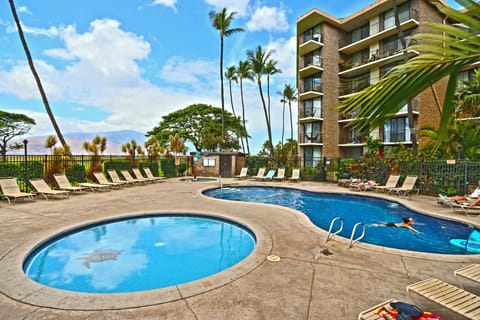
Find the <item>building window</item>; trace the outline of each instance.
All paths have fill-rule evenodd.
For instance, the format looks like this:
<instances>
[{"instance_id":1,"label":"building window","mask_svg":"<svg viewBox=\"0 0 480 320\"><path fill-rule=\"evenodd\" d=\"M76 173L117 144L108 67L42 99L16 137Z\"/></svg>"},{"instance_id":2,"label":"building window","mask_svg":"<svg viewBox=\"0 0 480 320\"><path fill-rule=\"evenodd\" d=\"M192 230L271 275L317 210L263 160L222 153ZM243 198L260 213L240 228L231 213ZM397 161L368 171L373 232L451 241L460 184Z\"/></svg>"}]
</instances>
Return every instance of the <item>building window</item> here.
<instances>
[{"instance_id":1,"label":"building window","mask_svg":"<svg viewBox=\"0 0 480 320\"><path fill-rule=\"evenodd\" d=\"M311 99L303 101L303 114L300 116L303 118L311 117L320 118L322 117L322 102L321 98L314 98L316 99Z\"/></svg>"},{"instance_id":2,"label":"building window","mask_svg":"<svg viewBox=\"0 0 480 320\"><path fill-rule=\"evenodd\" d=\"M303 56L303 67L306 67L310 65L321 66L322 66L321 52L320 50L316 50Z\"/></svg>"},{"instance_id":3,"label":"building window","mask_svg":"<svg viewBox=\"0 0 480 320\"><path fill-rule=\"evenodd\" d=\"M321 160L321 149L320 147L308 146L309 147L304 147L303 162L304 166L307 167L317 167Z\"/></svg>"},{"instance_id":4,"label":"building window","mask_svg":"<svg viewBox=\"0 0 480 320\"><path fill-rule=\"evenodd\" d=\"M408 1L398 6L398 12L400 24L410 19L410 4ZM395 17L394 13L393 8L383 13L383 30L390 28L395 26Z\"/></svg>"},{"instance_id":5,"label":"building window","mask_svg":"<svg viewBox=\"0 0 480 320\"><path fill-rule=\"evenodd\" d=\"M368 23L356 29L351 32L352 42L353 43L361 40L368 37L369 36L370 28Z\"/></svg>"},{"instance_id":6,"label":"building window","mask_svg":"<svg viewBox=\"0 0 480 320\"><path fill-rule=\"evenodd\" d=\"M308 30L303 33L303 42L306 42L312 40L319 42L321 42L321 25L318 25Z\"/></svg>"},{"instance_id":7,"label":"building window","mask_svg":"<svg viewBox=\"0 0 480 320\"><path fill-rule=\"evenodd\" d=\"M354 66L357 66L368 62L369 56L369 51L368 49L364 49L364 50L356 52L351 55L351 60Z\"/></svg>"},{"instance_id":8,"label":"building window","mask_svg":"<svg viewBox=\"0 0 480 320\"><path fill-rule=\"evenodd\" d=\"M310 76L304 78L304 91L316 91L321 92L321 80L320 73L317 73L317 74Z\"/></svg>"},{"instance_id":9,"label":"building window","mask_svg":"<svg viewBox=\"0 0 480 320\"><path fill-rule=\"evenodd\" d=\"M301 142L306 143L320 143L321 139L320 134L321 129L320 122L313 122L309 123L305 123L303 126L303 136L301 140Z\"/></svg>"},{"instance_id":10,"label":"building window","mask_svg":"<svg viewBox=\"0 0 480 320\"><path fill-rule=\"evenodd\" d=\"M410 131L408 122L408 118L395 118L386 123L384 127L384 142L404 142L409 141L410 135Z\"/></svg>"}]
</instances>

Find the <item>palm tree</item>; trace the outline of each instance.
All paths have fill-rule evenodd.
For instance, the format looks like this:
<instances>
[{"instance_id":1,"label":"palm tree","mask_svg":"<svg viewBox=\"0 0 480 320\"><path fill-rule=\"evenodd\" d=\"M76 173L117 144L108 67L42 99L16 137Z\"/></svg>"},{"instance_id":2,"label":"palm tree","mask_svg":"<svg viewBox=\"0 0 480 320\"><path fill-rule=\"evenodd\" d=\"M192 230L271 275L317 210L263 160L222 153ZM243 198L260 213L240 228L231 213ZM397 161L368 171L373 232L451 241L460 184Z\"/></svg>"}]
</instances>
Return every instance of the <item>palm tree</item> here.
<instances>
[{"instance_id":1,"label":"palm tree","mask_svg":"<svg viewBox=\"0 0 480 320\"><path fill-rule=\"evenodd\" d=\"M254 80L253 76L253 72L250 64L249 61L239 61L239 63L236 69L237 74L240 84L240 88L242 108L242 116L243 126L245 130L245 138L247 149L247 154L250 154L250 151L248 139L248 132L246 129L245 106L244 102L243 87L243 79ZM245 153L245 149L243 149L244 154Z\"/></svg>"},{"instance_id":2,"label":"palm tree","mask_svg":"<svg viewBox=\"0 0 480 320\"><path fill-rule=\"evenodd\" d=\"M297 100L297 94L296 90L293 86L289 84L285 84L285 86L283 92L283 96L287 103L288 102L290 116L290 120L291 134L290 140L293 141L293 123L292 106L292 102L298 101ZM294 150L292 148L292 155L294 154Z\"/></svg>"},{"instance_id":3,"label":"palm tree","mask_svg":"<svg viewBox=\"0 0 480 320\"><path fill-rule=\"evenodd\" d=\"M458 113L457 118L479 117L479 108L478 106L480 102L480 69L475 69L474 73L474 77L473 81L462 81L460 86L461 87L457 88L456 96L458 108L457 113Z\"/></svg>"},{"instance_id":4,"label":"palm tree","mask_svg":"<svg viewBox=\"0 0 480 320\"><path fill-rule=\"evenodd\" d=\"M227 9L223 8L221 12L210 11L209 16L213 26L215 29L219 30L220 36L220 69L221 91L221 97L222 119L222 145L225 137L224 109L224 98L223 75L223 56L224 42L224 38L229 36L235 33L245 31L241 28L235 28L229 29L231 23L233 19L237 12L232 12L227 15Z\"/></svg>"},{"instance_id":5,"label":"palm tree","mask_svg":"<svg viewBox=\"0 0 480 320\"><path fill-rule=\"evenodd\" d=\"M232 111L234 118L237 118L235 110L233 101L232 86L232 81L235 81L235 83L238 83L238 80L235 66L229 66L225 72L225 77L228 79L229 83L229 88L230 100ZM238 127L236 128L237 144L238 142L238 138L240 138L243 149L244 149L243 137L242 136Z\"/></svg>"},{"instance_id":6,"label":"palm tree","mask_svg":"<svg viewBox=\"0 0 480 320\"><path fill-rule=\"evenodd\" d=\"M285 122L285 108L286 100L284 95L282 94L284 93L279 92L280 95L282 95L282 99L280 101L282 104L282 128L281 141L281 145L283 151L284 140Z\"/></svg>"},{"instance_id":7,"label":"palm tree","mask_svg":"<svg viewBox=\"0 0 480 320\"><path fill-rule=\"evenodd\" d=\"M14 0L9 0L11 11L15 21L20 39L28 61L30 69L33 75L41 95L44 106L56 133L64 149L68 149L69 148L62 134L51 109L45 92L42 85L40 78L35 68L32 57L29 50L28 45L25 38L22 27L15 8Z\"/></svg>"},{"instance_id":8,"label":"palm tree","mask_svg":"<svg viewBox=\"0 0 480 320\"><path fill-rule=\"evenodd\" d=\"M480 61L480 38L476 35L480 34L480 5L471 0L455 0L467 9L465 12L448 7L437 3L439 10L451 20L459 23L448 25L437 23L428 23L424 25L438 33L426 33L417 35L413 38L427 41L428 43L410 46L410 50L416 50L420 54L405 63L396 67L384 78L355 95L339 103L338 108L347 113L358 112L356 119L352 122L352 126L365 131L381 126L394 116L401 108L405 100L409 101L429 87L443 78L448 76L448 82L443 101L440 124L438 131L441 137L446 137L449 120L454 111L454 96L457 83L457 75L459 71Z\"/></svg>"},{"instance_id":9,"label":"palm tree","mask_svg":"<svg viewBox=\"0 0 480 320\"><path fill-rule=\"evenodd\" d=\"M255 75L255 77L258 87L264 111L266 122L267 129L268 133L268 139L270 155L273 159L274 155L274 150L272 136L270 121L266 104L263 93L262 84L262 77L265 72L265 67L269 59L272 52L270 51L264 52L262 47L259 45L255 51L251 50L247 50L247 56L250 63L252 67L252 71Z\"/></svg>"},{"instance_id":10,"label":"palm tree","mask_svg":"<svg viewBox=\"0 0 480 320\"><path fill-rule=\"evenodd\" d=\"M279 62L272 59L269 59L266 64L265 67L265 73L267 76L267 97L268 115L270 123L271 123L271 118L270 99L270 76L283 71L277 67L278 63Z\"/></svg>"}]
</instances>

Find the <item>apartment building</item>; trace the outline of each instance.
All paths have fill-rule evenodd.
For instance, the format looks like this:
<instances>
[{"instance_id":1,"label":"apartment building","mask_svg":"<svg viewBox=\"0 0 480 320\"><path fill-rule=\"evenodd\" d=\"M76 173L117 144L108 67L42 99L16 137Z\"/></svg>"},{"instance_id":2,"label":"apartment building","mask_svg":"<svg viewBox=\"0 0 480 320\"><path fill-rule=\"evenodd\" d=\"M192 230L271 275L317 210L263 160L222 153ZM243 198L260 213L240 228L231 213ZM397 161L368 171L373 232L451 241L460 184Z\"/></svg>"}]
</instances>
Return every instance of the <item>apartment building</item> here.
<instances>
[{"instance_id":1,"label":"apartment building","mask_svg":"<svg viewBox=\"0 0 480 320\"><path fill-rule=\"evenodd\" d=\"M344 114L333 108L341 100L379 81L393 66L403 62L402 46L396 29L394 12L390 0L379 0L360 11L346 18L336 18L318 9L312 9L297 19L297 67L299 154L305 167L314 167L325 157L343 157L358 158L363 156L366 151L365 140L369 135L379 140L385 150L399 144L411 145L407 111L407 104L386 124L369 132L359 132L347 125L356 115ZM413 43L412 36L420 32L428 32L421 22L427 22L445 23L445 18L429 0L397 0L399 16L402 30L406 38L407 47ZM414 112L414 125L416 129L426 126L437 126L440 118L440 113L435 101L435 96L443 97L447 82L439 82L415 98L411 102ZM415 56L416 52L408 51L409 58Z\"/></svg>"}]
</instances>

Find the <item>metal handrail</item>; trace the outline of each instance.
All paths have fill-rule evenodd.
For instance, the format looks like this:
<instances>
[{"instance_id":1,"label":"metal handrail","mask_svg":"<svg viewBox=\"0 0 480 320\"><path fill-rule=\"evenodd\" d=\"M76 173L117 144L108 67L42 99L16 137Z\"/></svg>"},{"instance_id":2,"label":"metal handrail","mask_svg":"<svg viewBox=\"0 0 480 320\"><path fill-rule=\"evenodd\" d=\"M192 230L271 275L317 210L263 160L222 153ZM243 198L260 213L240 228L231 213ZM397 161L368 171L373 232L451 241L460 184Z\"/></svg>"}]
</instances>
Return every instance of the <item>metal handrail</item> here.
<instances>
[{"instance_id":1,"label":"metal handrail","mask_svg":"<svg viewBox=\"0 0 480 320\"><path fill-rule=\"evenodd\" d=\"M331 221L330 226L328 232L327 238L326 238L325 242L327 242L343 230L344 222L343 218L339 217L336 217ZM333 226L336 220L339 220L340 222L340 227L336 232L332 233Z\"/></svg>"},{"instance_id":2,"label":"metal handrail","mask_svg":"<svg viewBox=\"0 0 480 320\"><path fill-rule=\"evenodd\" d=\"M366 228L364 223L363 222L359 222L354 225L350 238L350 240L349 247L347 248L351 248L355 242L356 242L360 240L365 236ZM360 224L363 228L361 235L355 239L353 239L354 236L357 228Z\"/></svg>"}]
</instances>

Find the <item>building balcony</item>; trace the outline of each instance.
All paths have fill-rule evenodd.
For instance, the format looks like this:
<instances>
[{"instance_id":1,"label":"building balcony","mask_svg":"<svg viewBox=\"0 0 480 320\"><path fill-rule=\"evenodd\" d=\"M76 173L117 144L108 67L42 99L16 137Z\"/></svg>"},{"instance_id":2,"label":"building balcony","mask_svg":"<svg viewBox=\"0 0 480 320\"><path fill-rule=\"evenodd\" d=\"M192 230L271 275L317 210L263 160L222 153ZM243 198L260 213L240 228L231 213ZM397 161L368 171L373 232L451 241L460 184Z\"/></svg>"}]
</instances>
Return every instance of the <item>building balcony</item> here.
<instances>
[{"instance_id":1,"label":"building balcony","mask_svg":"<svg viewBox=\"0 0 480 320\"><path fill-rule=\"evenodd\" d=\"M320 35L315 35L312 37L300 37L301 41L300 45L299 43L298 54L300 56L302 56L308 53L321 48L322 46L323 48L323 34L318 34Z\"/></svg>"},{"instance_id":2,"label":"building balcony","mask_svg":"<svg viewBox=\"0 0 480 320\"><path fill-rule=\"evenodd\" d=\"M373 32L367 37L357 40L359 41L352 42L351 38L346 39L346 38L339 40L339 51L344 54L351 54L361 50L377 43L381 40L397 34L396 26L393 26L386 29L383 29L379 23L370 25L370 30L378 30L377 32ZM418 15L416 11L412 10L409 18L401 23L401 29L405 31L419 26Z\"/></svg>"},{"instance_id":3,"label":"building balcony","mask_svg":"<svg viewBox=\"0 0 480 320\"><path fill-rule=\"evenodd\" d=\"M299 96L301 100L313 99L318 97L323 96L323 94L322 85L320 84L313 86L312 84L308 84L306 85L301 85L299 88Z\"/></svg>"},{"instance_id":4,"label":"building balcony","mask_svg":"<svg viewBox=\"0 0 480 320\"><path fill-rule=\"evenodd\" d=\"M320 133L315 133L311 132L313 133L308 133L300 134L299 140L299 144L304 146L307 145L322 145Z\"/></svg>"},{"instance_id":5,"label":"building balcony","mask_svg":"<svg viewBox=\"0 0 480 320\"><path fill-rule=\"evenodd\" d=\"M301 108L299 111L299 117L300 121L322 120L323 120L322 115L322 109L320 108L306 108L302 110Z\"/></svg>"},{"instance_id":6,"label":"building balcony","mask_svg":"<svg viewBox=\"0 0 480 320\"><path fill-rule=\"evenodd\" d=\"M302 59L300 66L299 74L301 78L304 78L320 72L323 72L323 59L321 58L319 59L314 59L318 61L314 61L311 59Z\"/></svg>"}]
</instances>

